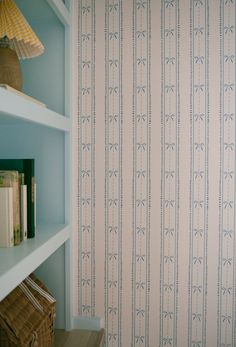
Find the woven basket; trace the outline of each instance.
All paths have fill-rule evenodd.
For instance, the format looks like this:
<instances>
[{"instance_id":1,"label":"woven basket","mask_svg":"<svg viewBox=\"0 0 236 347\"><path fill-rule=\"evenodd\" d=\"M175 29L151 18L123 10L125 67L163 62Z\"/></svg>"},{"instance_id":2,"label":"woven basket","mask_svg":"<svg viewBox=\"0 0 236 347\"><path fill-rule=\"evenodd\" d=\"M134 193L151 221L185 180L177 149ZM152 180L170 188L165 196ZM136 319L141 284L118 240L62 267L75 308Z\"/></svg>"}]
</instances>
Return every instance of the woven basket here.
<instances>
[{"instance_id":1,"label":"woven basket","mask_svg":"<svg viewBox=\"0 0 236 347\"><path fill-rule=\"evenodd\" d=\"M0 347L52 347L54 343L55 304L55 299L49 294L47 289L44 284L35 277L36 276L31 275L8 295L0 304Z\"/></svg>"}]
</instances>

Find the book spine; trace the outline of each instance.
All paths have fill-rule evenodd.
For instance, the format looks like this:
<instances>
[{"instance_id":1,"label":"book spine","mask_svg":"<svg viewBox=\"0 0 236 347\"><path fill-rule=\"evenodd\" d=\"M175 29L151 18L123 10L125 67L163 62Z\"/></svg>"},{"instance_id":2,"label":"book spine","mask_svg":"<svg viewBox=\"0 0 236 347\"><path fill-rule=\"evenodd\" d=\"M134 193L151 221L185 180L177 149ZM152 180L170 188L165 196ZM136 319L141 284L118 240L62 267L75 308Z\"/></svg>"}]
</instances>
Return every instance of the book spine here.
<instances>
[{"instance_id":1,"label":"book spine","mask_svg":"<svg viewBox=\"0 0 236 347\"><path fill-rule=\"evenodd\" d=\"M35 194L36 194L35 189L35 185L34 164L34 160L32 159L25 159L24 161L24 165L25 179L28 187L27 192L27 196L28 216L28 230L27 237L32 239L35 235L35 229L36 231L35 224L36 226L35 219L35 207L36 209L35 202Z\"/></svg>"},{"instance_id":2,"label":"book spine","mask_svg":"<svg viewBox=\"0 0 236 347\"><path fill-rule=\"evenodd\" d=\"M19 173L16 171L11 171L7 170L5 171L0 171L0 187L12 187L13 189L13 214L14 234L14 245L18 245L21 242L20 237L20 200Z\"/></svg>"},{"instance_id":3,"label":"book spine","mask_svg":"<svg viewBox=\"0 0 236 347\"><path fill-rule=\"evenodd\" d=\"M13 219L13 188L9 187L1 187L0 190L0 247L10 247L14 246L14 240Z\"/></svg>"},{"instance_id":4,"label":"book spine","mask_svg":"<svg viewBox=\"0 0 236 347\"><path fill-rule=\"evenodd\" d=\"M36 231L36 194L37 190L36 189L37 185L36 187L36 183L35 183L34 184L34 219L35 233ZM35 181L34 179L34 183Z\"/></svg>"},{"instance_id":5,"label":"book spine","mask_svg":"<svg viewBox=\"0 0 236 347\"><path fill-rule=\"evenodd\" d=\"M35 193L36 195L35 186L35 161L33 158L29 159L30 158L24 159L0 159L0 170L17 170L20 174L21 180L21 184L27 184L27 237L32 239L35 235L36 225L36 198Z\"/></svg>"},{"instance_id":6,"label":"book spine","mask_svg":"<svg viewBox=\"0 0 236 347\"><path fill-rule=\"evenodd\" d=\"M21 218L22 232L23 240L26 240L27 238L27 185L21 185Z\"/></svg>"}]
</instances>

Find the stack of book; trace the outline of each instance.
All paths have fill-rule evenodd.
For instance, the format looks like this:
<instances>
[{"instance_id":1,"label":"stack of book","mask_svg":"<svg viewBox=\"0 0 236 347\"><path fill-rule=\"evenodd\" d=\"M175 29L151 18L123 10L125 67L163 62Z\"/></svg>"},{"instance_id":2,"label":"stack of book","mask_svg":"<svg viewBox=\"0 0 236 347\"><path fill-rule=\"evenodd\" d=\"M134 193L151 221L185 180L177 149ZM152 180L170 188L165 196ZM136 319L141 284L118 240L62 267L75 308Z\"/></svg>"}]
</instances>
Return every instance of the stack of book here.
<instances>
[{"instance_id":1,"label":"stack of book","mask_svg":"<svg viewBox=\"0 0 236 347\"><path fill-rule=\"evenodd\" d=\"M35 236L36 220L36 200L35 167L34 159L0 159L0 247L9 247L20 244L23 241L28 238L32 238Z\"/></svg>"}]
</instances>

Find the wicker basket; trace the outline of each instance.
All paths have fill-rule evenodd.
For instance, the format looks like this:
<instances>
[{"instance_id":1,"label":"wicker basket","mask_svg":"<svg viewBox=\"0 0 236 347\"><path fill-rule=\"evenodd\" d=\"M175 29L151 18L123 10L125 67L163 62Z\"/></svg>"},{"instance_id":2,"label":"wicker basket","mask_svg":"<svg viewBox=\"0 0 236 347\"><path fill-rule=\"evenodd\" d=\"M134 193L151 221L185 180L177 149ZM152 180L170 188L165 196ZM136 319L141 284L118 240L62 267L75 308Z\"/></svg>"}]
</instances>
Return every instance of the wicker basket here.
<instances>
[{"instance_id":1,"label":"wicker basket","mask_svg":"<svg viewBox=\"0 0 236 347\"><path fill-rule=\"evenodd\" d=\"M38 280L35 276L31 275L8 295L0 304L0 347L52 347L54 343L55 304L55 299L49 294L47 289L42 282Z\"/></svg>"}]
</instances>

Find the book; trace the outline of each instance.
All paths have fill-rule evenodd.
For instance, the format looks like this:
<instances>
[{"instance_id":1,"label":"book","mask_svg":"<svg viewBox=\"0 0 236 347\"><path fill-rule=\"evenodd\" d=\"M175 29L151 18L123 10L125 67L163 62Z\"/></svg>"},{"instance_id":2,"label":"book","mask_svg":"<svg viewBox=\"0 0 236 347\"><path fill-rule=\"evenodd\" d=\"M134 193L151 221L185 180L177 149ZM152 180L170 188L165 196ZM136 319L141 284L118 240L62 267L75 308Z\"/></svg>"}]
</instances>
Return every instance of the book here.
<instances>
[{"instance_id":1,"label":"book","mask_svg":"<svg viewBox=\"0 0 236 347\"><path fill-rule=\"evenodd\" d=\"M22 239L23 241L27 239L27 185L23 184L21 184L21 223Z\"/></svg>"},{"instance_id":2,"label":"book","mask_svg":"<svg viewBox=\"0 0 236 347\"><path fill-rule=\"evenodd\" d=\"M36 218L35 220L36 212L35 187L35 159L0 159L0 170L16 170L22 174L24 172L24 184L27 185L27 237L32 239L35 235L36 225Z\"/></svg>"},{"instance_id":3,"label":"book","mask_svg":"<svg viewBox=\"0 0 236 347\"><path fill-rule=\"evenodd\" d=\"M14 246L14 239L13 218L13 188L11 187L1 187L0 190L0 247L10 247Z\"/></svg>"},{"instance_id":4,"label":"book","mask_svg":"<svg viewBox=\"0 0 236 347\"><path fill-rule=\"evenodd\" d=\"M20 238L20 198L19 175L18 171L16 171L4 170L6 171L0 170L0 187L12 187L13 191L13 223L14 241L14 245L18 245L21 241Z\"/></svg>"},{"instance_id":5,"label":"book","mask_svg":"<svg viewBox=\"0 0 236 347\"><path fill-rule=\"evenodd\" d=\"M34 221L35 225L34 223L35 227L35 233L36 231L36 219L37 221L36 216L36 203L34 205ZM37 186L34 180L34 201L36 202L36 188Z\"/></svg>"}]
</instances>

